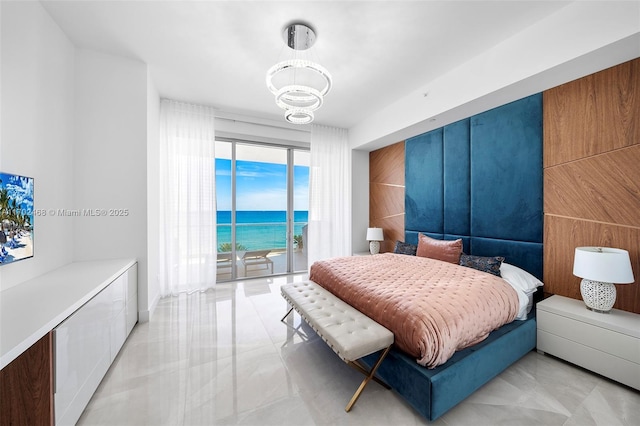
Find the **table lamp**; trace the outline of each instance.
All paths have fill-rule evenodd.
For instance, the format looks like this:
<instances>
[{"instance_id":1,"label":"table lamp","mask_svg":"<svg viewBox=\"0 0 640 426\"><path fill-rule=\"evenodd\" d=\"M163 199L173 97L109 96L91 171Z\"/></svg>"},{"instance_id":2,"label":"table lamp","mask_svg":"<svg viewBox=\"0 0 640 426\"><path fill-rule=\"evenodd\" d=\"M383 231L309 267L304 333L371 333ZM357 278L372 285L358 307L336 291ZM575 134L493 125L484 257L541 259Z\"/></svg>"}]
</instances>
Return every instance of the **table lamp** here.
<instances>
[{"instance_id":1,"label":"table lamp","mask_svg":"<svg viewBox=\"0 0 640 426\"><path fill-rule=\"evenodd\" d=\"M580 288L582 297L588 310L607 314L612 308L616 299L616 289L614 284L629 284L634 282L634 278L628 251L622 249L602 247L577 247L575 251L573 275L582 278Z\"/></svg>"},{"instance_id":2,"label":"table lamp","mask_svg":"<svg viewBox=\"0 0 640 426\"><path fill-rule=\"evenodd\" d=\"M384 240L382 228L368 228L366 238L370 243L370 253L373 255L379 253L380 249L380 244L379 242Z\"/></svg>"}]
</instances>

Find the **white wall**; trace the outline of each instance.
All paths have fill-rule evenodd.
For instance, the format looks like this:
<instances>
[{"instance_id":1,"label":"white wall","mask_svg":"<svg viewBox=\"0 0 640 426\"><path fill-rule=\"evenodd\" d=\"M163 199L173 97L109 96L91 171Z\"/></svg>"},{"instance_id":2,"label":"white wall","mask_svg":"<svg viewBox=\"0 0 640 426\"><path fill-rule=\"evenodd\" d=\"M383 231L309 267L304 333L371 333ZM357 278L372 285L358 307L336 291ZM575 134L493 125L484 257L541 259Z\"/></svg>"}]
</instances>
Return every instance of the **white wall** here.
<instances>
[{"instance_id":1,"label":"white wall","mask_svg":"<svg viewBox=\"0 0 640 426\"><path fill-rule=\"evenodd\" d=\"M147 221L147 257L148 261L147 294L146 301L139 297L139 319L143 322L149 320L160 298L160 292L158 276L159 260L159 213L160 209L159 194L159 181L160 177L159 170L159 117L160 101L158 92L151 79L147 75Z\"/></svg>"},{"instance_id":2,"label":"white wall","mask_svg":"<svg viewBox=\"0 0 640 426\"><path fill-rule=\"evenodd\" d=\"M73 201L74 79L74 47L38 2L1 2L1 49L0 171L33 177L35 190L34 201L36 209L72 209ZM0 266L0 290L4 290L70 262L73 257L73 231L72 218L49 215L35 218L34 257L14 263Z\"/></svg>"},{"instance_id":3,"label":"white wall","mask_svg":"<svg viewBox=\"0 0 640 426\"><path fill-rule=\"evenodd\" d=\"M369 151L352 150L352 167L351 171L352 175L352 253L365 252L369 250L366 234L369 223Z\"/></svg>"},{"instance_id":4,"label":"white wall","mask_svg":"<svg viewBox=\"0 0 640 426\"><path fill-rule=\"evenodd\" d=\"M640 53L640 2L600 2L574 1L554 14L542 20L438 78L368 117L349 130L351 147L355 149L374 150L406 139L473 115L638 57Z\"/></svg>"},{"instance_id":5,"label":"white wall","mask_svg":"<svg viewBox=\"0 0 640 426\"><path fill-rule=\"evenodd\" d=\"M138 293L142 305L146 305L148 299L147 284L147 119L147 66L141 62L88 50L78 49L76 53L75 91L74 204L76 209L90 209L106 211L107 215L76 217L74 223L74 238L70 245L74 249L74 260L84 260L135 257L138 261ZM124 217L110 214L119 210L126 210Z\"/></svg>"}]
</instances>

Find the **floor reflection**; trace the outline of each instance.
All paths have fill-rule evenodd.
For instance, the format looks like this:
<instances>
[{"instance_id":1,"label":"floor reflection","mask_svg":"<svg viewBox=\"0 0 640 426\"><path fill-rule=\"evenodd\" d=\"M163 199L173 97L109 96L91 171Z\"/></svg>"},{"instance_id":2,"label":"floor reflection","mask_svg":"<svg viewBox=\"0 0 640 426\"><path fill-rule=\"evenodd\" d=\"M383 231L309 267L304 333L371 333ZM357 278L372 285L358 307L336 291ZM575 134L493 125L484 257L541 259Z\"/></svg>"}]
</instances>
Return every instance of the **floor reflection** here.
<instances>
[{"instance_id":1,"label":"floor reflection","mask_svg":"<svg viewBox=\"0 0 640 426\"><path fill-rule=\"evenodd\" d=\"M279 290L284 283L306 280L305 274L246 280L222 284L207 292L162 299L149 323L137 325L99 387L79 421L80 425L197 425L204 424L291 425L351 424L357 425L428 424L425 420L393 392L378 386L368 386L352 411L345 414L344 407L363 377L339 359L331 349L294 312L281 322L288 308ZM640 393L554 358L531 352L522 359L432 424L441 425L526 425L631 424L640 417Z\"/></svg>"}]
</instances>

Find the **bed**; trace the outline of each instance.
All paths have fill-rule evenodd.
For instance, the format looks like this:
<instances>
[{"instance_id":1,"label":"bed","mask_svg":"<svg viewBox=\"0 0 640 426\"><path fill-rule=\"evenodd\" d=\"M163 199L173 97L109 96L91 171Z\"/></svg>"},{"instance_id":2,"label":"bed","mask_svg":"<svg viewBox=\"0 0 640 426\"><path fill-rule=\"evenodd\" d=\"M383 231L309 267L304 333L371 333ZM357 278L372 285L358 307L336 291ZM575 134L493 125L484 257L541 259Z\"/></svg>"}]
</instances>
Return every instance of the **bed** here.
<instances>
[{"instance_id":1,"label":"bed","mask_svg":"<svg viewBox=\"0 0 640 426\"><path fill-rule=\"evenodd\" d=\"M484 340L490 332L515 319L518 314L520 302L517 293L506 281L495 275L444 261L423 257L387 253L373 256L341 257L313 263L310 272L310 279L375 321L393 332L395 336L395 346L415 359L418 364L432 368L444 363L457 351Z\"/></svg>"},{"instance_id":2,"label":"bed","mask_svg":"<svg viewBox=\"0 0 640 426\"><path fill-rule=\"evenodd\" d=\"M541 282L529 274L530 283L514 280L513 270L525 272L506 263L506 279L473 268L429 258L391 253L372 256L348 257L335 258L314 263L310 271L310 280L317 283L393 332L395 336L394 347L378 371L378 375L428 420L434 420L525 354L535 347L536 327L530 299ZM369 367L376 361L377 353L363 360Z\"/></svg>"},{"instance_id":3,"label":"bed","mask_svg":"<svg viewBox=\"0 0 640 426\"><path fill-rule=\"evenodd\" d=\"M505 257L504 262L525 273L533 281L541 279L543 274L543 214L542 95L539 93L405 140L405 181L404 244L417 245L421 234L440 240L461 240L465 254L485 257ZM397 348L391 351L378 371L381 378L427 419L435 420L537 346L535 310L529 300L526 318L509 322L493 331L481 342L457 351L444 363L427 368L416 362L417 357ZM363 360L370 365L377 355ZM385 228L385 222L369 224ZM540 290L533 297L539 298Z\"/></svg>"}]
</instances>

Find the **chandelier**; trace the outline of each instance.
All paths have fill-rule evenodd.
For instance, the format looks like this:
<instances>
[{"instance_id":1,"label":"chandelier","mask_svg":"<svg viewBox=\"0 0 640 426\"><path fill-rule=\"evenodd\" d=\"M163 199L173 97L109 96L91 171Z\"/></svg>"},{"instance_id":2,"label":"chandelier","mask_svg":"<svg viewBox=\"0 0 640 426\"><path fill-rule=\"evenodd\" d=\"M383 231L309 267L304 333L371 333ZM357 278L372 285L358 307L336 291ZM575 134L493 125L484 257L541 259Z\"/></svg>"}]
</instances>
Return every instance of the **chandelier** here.
<instances>
[{"instance_id":1,"label":"chandelier","mask_svg":"<svg viewBox=\"0 0 640 426\"><path fill-rule=\"evenodd\" d=\"M332 79L330 74L324 67L307 57L307 50L313 46L316 38L315 32L307 24L295 23L286 27L283 34L284 41L289 48L293 50L294 57L277 63L268 70L266 76L266 84L268 88L275 96L276 105L283 109L285 120L294 124L308 124L314 120L314 111L322 106L325 95L330 91L332 84Z\"/></svg>"}]
</instances>

